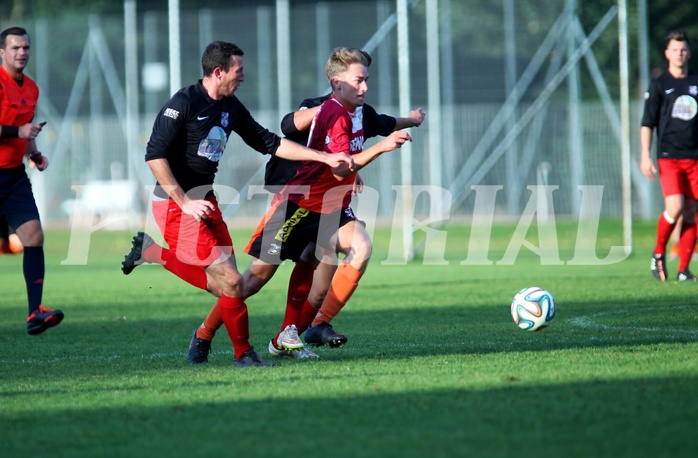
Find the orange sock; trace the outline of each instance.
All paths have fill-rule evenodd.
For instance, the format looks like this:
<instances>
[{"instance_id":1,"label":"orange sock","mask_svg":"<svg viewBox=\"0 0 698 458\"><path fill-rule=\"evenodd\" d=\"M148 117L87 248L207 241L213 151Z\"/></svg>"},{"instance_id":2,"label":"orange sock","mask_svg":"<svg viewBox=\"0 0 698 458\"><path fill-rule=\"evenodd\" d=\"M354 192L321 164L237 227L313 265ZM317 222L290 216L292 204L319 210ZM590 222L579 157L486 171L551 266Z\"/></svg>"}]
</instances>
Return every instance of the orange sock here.
<instances>
[{"instance_id":1,"label":"orange sock","mask_svg":"<svg viewBox=\"0 0 698 458\"><path fill-rule=\"evenodd\" d=\"M203 322L197 330L196 337L208 340L212 340L216 332L223 324L220 312L220 305L218 300L216 302Z\"/></svg>"},{"instance_id":2,"label":"orange sock","mask_svg":"<svg viewBox=\"0 0 698 458\"><path fill-rule=\"evenodd\" d=\"M313 321L311 326L316 326L322 322L329 323L341 310L353 294L358 285L360 279L363 274L352 266L347 264L341 264L338 268L334 275L327 295L317 315Z\"/></svg>"}]
</instances>

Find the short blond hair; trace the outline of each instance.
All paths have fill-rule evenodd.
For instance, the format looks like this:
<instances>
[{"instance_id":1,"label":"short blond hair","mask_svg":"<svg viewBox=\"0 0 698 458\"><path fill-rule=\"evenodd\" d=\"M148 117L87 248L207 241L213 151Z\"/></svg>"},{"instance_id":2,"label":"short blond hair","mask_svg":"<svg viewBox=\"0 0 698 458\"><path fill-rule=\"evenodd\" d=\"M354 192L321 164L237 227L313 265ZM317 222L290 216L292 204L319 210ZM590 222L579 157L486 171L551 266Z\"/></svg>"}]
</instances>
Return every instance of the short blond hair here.
<instances>
[{"instance_id":1,"label":"short blond hair","mask_svg":"<svg viewBox=\"0 0 698 458\"><path fill-rule=\"evenodd\" d=\"M329 82L332 82L332 78L348 71L351 64L358 63L368 67L369 63L365 55L361 50L354 48L348 48L335 48L328 59L326 66L326 76Z\"/></svg>"}]
</instances>

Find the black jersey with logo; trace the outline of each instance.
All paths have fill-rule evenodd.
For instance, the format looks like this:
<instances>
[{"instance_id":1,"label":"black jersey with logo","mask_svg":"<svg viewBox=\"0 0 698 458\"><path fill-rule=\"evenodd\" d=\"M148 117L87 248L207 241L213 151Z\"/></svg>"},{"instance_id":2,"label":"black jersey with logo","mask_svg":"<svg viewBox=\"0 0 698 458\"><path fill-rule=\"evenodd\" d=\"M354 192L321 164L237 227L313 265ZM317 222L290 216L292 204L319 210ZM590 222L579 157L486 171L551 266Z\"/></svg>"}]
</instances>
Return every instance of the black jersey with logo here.
<instances>
[{"instance_id":1,"label":"black jersey with logo","mask_svg":"<svg viewBox=\"0 0 698 458\"><path fill-rule=\"evenodd\" d=\"M279 147L281 141L280 137L258 124L237 97L233 96L215 100L209 96L200 79L198 83L181 89L166 103L154 121L152 133L147 145L145 161L161 158L167 159L174 176L178 183L185 192L203 186L204 192L212 187L219 162L223 154L231 132L237 133L245 143L260 153L273 155ZM158 185L155 192L159 197L168 197Z\"/></svg>"},{"instance_id":2,"label":"black jersey with logo","mask_svg":"<svg viewBox=\"0 0 698 458\"><path fill-rule=\"evenodd\" d=\"M645 103L642 121L642 126L656 128L657 134L657 158L686 159L698 159L698 101L698 75L690 73L684 78L676 79L667 71L652 81L645 95Z\"/></svg>"},{"instance_id":3,"label":"black jersey with logo","mask_svg":"<svg viewBox=\"0 0 698 458\"><path fill-rule=\"evenodd\" d=\"M274 156L268 161L265 171L265 185L272 192L279 191L274 187L282 187L293 177L300 166L302 161L288 160ZM389 136L393 131L396 124L396 118L383 114L378 114L371 105L363 104L363 122L365 139L377 136ZM303 145L307 145L310 130L298 131L293 120L293 113L289 113L281 120L281 129L286 138ZM319 97L302 100L299 110L307 109L322 105L330 96L330 94Z\"/></svg>"}]
</instances>

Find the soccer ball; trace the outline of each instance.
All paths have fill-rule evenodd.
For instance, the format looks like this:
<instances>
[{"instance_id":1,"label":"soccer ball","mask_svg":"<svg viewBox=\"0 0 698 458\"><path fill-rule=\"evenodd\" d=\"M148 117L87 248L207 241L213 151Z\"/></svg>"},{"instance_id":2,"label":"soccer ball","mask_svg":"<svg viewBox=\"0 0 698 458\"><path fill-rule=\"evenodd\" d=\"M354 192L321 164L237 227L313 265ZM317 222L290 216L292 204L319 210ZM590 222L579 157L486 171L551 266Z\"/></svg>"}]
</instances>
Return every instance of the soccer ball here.
<instances>
[{"instance_id":1,"label":"soccer ball","mask_svg":"<svg viewBox=\"0 0 698 458\"><path fill-rule=\"evenodd\" d=\"M514 297L511 304L511 314L514 321L521 329L529 331L535 331L543 328L548 325L555 315L555 303L552 294L545 289L538 287L528 287L519 291Z\"/></svg>"}]
</instances>

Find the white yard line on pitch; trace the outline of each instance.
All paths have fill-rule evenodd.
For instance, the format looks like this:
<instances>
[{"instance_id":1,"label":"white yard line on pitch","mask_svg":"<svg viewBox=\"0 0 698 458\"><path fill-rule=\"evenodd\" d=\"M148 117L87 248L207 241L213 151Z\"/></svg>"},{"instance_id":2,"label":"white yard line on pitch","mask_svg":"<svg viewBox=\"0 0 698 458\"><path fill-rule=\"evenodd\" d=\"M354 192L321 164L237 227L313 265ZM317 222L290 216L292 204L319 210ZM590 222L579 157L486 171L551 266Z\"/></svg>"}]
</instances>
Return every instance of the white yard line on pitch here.
<instances>
[{"instance_id":1,"label":"white yard line on pitch","mask_svg":"<svg viewBox=\"0 0 698 458\"><path fill-rule=\"evenodd\" d=\"M639 309L630 310L626 309L609 312L602 312L570 318L567 321L580 327L590 329L594 328L619 331L636 331L654 333L662 333L667 335L676 334L687 336L698 337L698 330L692 329L676 329L661 327L627 326L616 326L599 323L596 319L610 316L627 315L635 315ZM680 306L673 309L686 309L690 306Z\"/></svg>"},{"instance_id":2,"label":"white yard line on pitch","mask_svg":"<svg viewBox=\"0 0 698 458\"><path fill-rule=\"evenodd\" d=\"M47 359L30 359L8 360L0 360L0 364L36 364L57 363L69 361L79 362L112 360L125 359L155 360L158 359L186 357L184 353L179 352L175 353L156 353L148 355L143 354L139 356L131 355L92 356L75 356L59 357ZM234 351L230 350L216 352L217 355L232 355Z\"/></svg>"}]
</instances>

